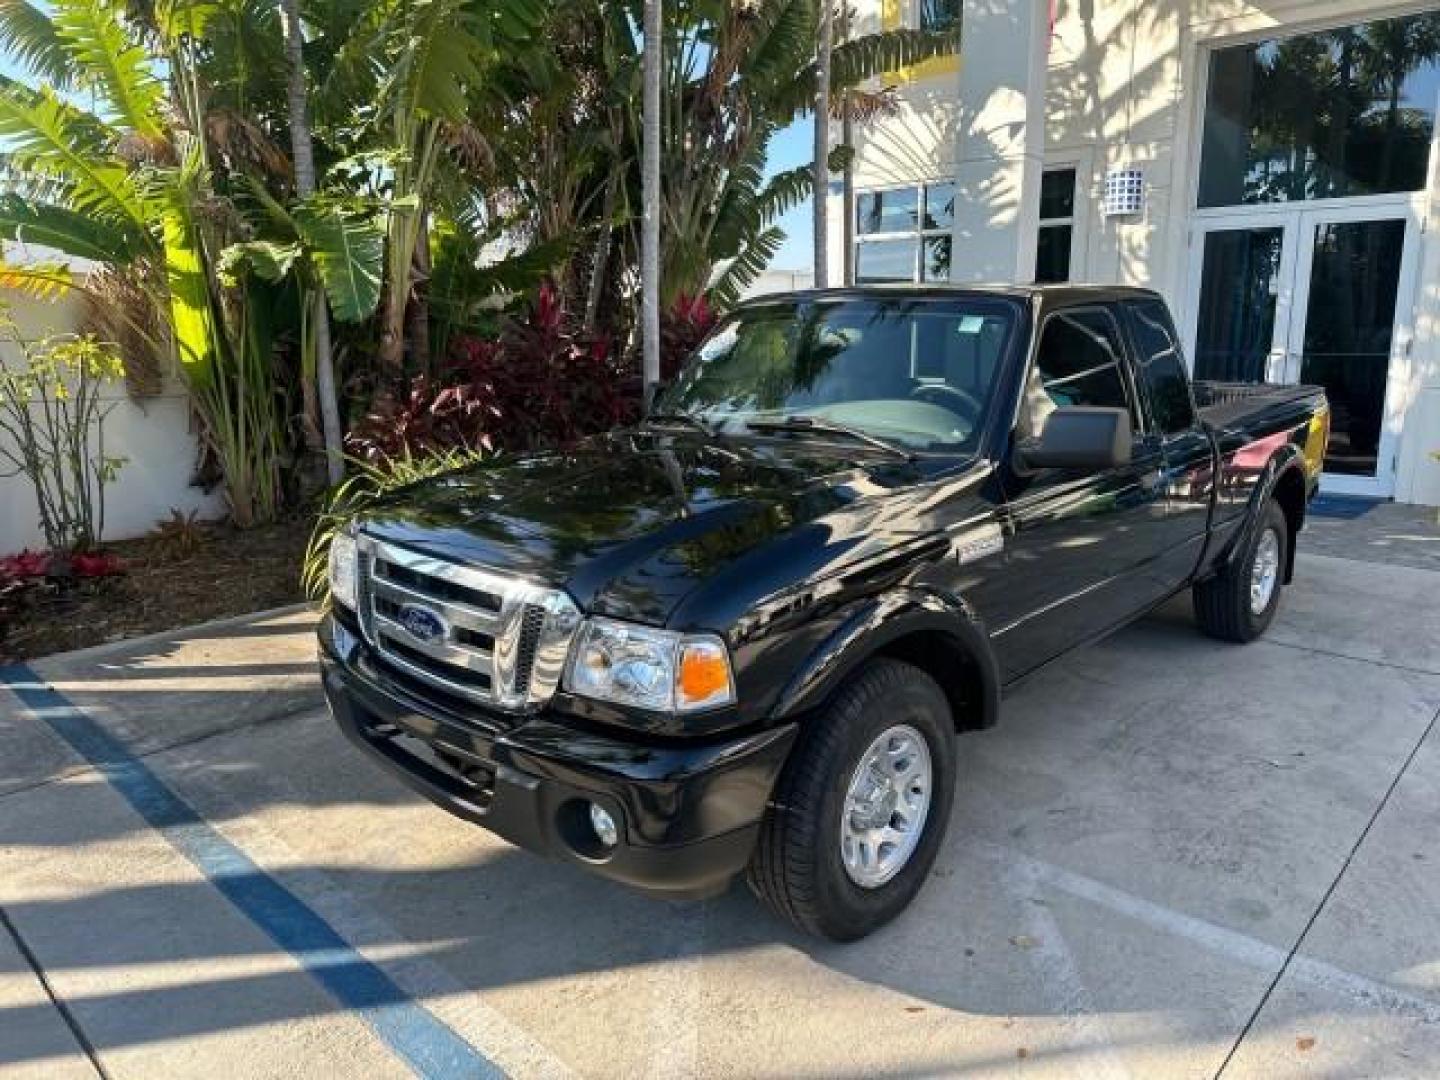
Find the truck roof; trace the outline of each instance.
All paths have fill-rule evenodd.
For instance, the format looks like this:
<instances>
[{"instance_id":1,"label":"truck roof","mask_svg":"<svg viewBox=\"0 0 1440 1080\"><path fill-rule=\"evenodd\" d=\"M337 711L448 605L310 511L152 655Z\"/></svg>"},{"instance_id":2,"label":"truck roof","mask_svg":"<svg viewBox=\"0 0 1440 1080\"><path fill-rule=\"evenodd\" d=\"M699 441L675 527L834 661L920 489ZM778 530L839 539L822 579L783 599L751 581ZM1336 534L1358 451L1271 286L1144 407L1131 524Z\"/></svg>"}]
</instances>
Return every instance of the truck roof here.
<instances>
[{"instance_id":1,"label":"truck roof","mask_svg":"<svg viewBox=\"0 0 1440 1080\"><path fill-rule=\"evenodd\" d=\"M849 286L824 289L797 290L765 294L747 299L742 306L765 303L822 299L905 298L942 298L948 296L985 295L1000 296L1029 301L1043 300L1050 304L1062 304L1111 301L1122 299L1162 299L1156 290L1141 287L1104 284L967 284L945 283L924 284L896 283Z\"/></svg>"}]
</instances>

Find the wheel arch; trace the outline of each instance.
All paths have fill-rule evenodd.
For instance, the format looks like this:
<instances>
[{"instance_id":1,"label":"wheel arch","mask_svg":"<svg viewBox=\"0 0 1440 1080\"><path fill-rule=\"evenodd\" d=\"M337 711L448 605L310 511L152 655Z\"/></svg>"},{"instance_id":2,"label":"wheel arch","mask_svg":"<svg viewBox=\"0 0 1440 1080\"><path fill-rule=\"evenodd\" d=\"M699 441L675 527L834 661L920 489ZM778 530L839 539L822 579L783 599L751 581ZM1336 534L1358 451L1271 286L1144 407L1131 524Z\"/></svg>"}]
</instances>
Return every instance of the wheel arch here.
<instances>
[{"instance_id":1,"label":"wheel arch","mask_svg":"<svg viewBox=\"0 0 1440 1080\"><path fill-rule=\"evenodd\" d=\"M1284 579L1287 584L1293 581L1297 537L1304 525L1307 507L1305 474L1302 466L1296 462L1281 469L1272 485L1270 495L1280 507L1286 518L1288 526L1288 538Z\"/></svg>"},{"instance_id":2,"label":"wheel arch","mask_svg":"<svg viewBox=\"0 0 1440 1080\"><path fill-rule=\"evenodd\" d=\"M1263 509L1271 499L1275 500L1286 517L1288 538L1284 579L1287 584L1293 580L1296 539L1304 524L1310 487L1307 481L1304 459L1298 447L1287 443L1273 454L1256 481L1245 511L1243 522L1209 571L1203 576L1207 579L1230 565L1237 556L1247 551L1259 527Z\"/></svg>"},{"instance_id":3,"label":"wheel arch","mask_svg":"<svg viewBox=\"0 0 1440 1080\"><path fill-rule=\"evenodd\" d=\"M772 714L777 719L790 718L819 707L853 672L870 659L882 656L910 663L933 677L949 701L957 732L992 727L998 719L1000 696L999 669L982 623L963 600L938 591L906 587L865 602L810 656L782 691Z\"/></svg>"}]
</instances>

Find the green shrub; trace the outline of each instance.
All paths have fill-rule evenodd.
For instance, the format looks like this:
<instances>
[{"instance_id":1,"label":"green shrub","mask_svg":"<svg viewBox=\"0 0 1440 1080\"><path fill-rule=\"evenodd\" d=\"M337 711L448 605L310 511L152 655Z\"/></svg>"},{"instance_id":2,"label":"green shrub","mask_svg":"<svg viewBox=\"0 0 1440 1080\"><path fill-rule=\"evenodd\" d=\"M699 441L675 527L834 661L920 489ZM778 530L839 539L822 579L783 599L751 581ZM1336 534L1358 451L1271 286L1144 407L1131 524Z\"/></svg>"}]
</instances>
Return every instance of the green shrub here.
<instances>
[{"instance_id":1,"label":"green shrub","mask_svg":"<svg viewBox=\"0 0 1440 1080\"><path fill-rule=\"evenodd\" d=\"M114 348L89 336L54 335L36 340L25 338L8 314L0 309L0 339L16 347L19 364L0 367L0 477L25 476L37 502L41 530L50 551L59 555L88 550L101 541L104 525L104 492L124 461L104 454L103 421L114 406L101 400L103 384L123 378L123 363Z\"/></svg>"}]
</instances>

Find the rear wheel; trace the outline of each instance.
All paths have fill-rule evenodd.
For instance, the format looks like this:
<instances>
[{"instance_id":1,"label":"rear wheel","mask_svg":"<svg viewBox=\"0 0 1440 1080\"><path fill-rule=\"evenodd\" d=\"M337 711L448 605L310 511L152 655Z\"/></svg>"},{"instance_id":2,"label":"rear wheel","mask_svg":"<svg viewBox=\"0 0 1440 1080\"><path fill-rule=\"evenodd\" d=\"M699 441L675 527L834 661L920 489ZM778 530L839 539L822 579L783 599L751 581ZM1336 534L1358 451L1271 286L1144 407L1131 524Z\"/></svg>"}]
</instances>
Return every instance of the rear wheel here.
<instances>
[{"instance_id":1,"label":"rear wheel","mask_svg":"<svg viewBox=\"0 0 1440 1080\"><path fill-rule=\"evenodd\" d=\"M1219 575L1196 585L1193 590L1194 608L1199 625L1207 634L1223 640L1244 643L1261 636L1274 618L1283 589L1290 537L1288 522L1280 506L1272 500L1263 508L1258 528L1248 542L1246 549Z\"/></svg>"},{"instance_id":2,"label":"rear wheel","mask_svg":"<svg viewBox=\"0 0 1440 1080\"><path fill-rule=\"evenodd\" d=\"M943 839L953 800L956 737L947 698L933 679L915 666L882 658L868 663L840 687L826 715L811 719L781 777L747 874L751 889L775 911L805 931L836 940L855 940L871 932L903 911L923 885Z\"/></svg>"}]
</instances>

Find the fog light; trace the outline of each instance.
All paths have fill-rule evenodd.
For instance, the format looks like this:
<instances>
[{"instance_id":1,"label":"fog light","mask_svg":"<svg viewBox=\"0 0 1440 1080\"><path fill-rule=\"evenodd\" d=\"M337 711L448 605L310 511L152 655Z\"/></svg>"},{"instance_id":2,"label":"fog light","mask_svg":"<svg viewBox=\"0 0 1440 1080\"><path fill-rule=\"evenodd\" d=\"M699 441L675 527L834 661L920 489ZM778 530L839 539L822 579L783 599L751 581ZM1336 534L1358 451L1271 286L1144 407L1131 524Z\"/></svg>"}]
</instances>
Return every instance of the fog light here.
<instances>
[{"instance_id":1,"label":"fog light","mask_svg":"<svg viewBox=\"0 0 1440 1080\"><path fill-rule=\"evenodd\" d=\"M616 846L619 839L618 827L613 817L603 808L597 804L591 803L590 808L590 821L596 835L602 844L608 848Z\"/></svg>"}]
</instances>

